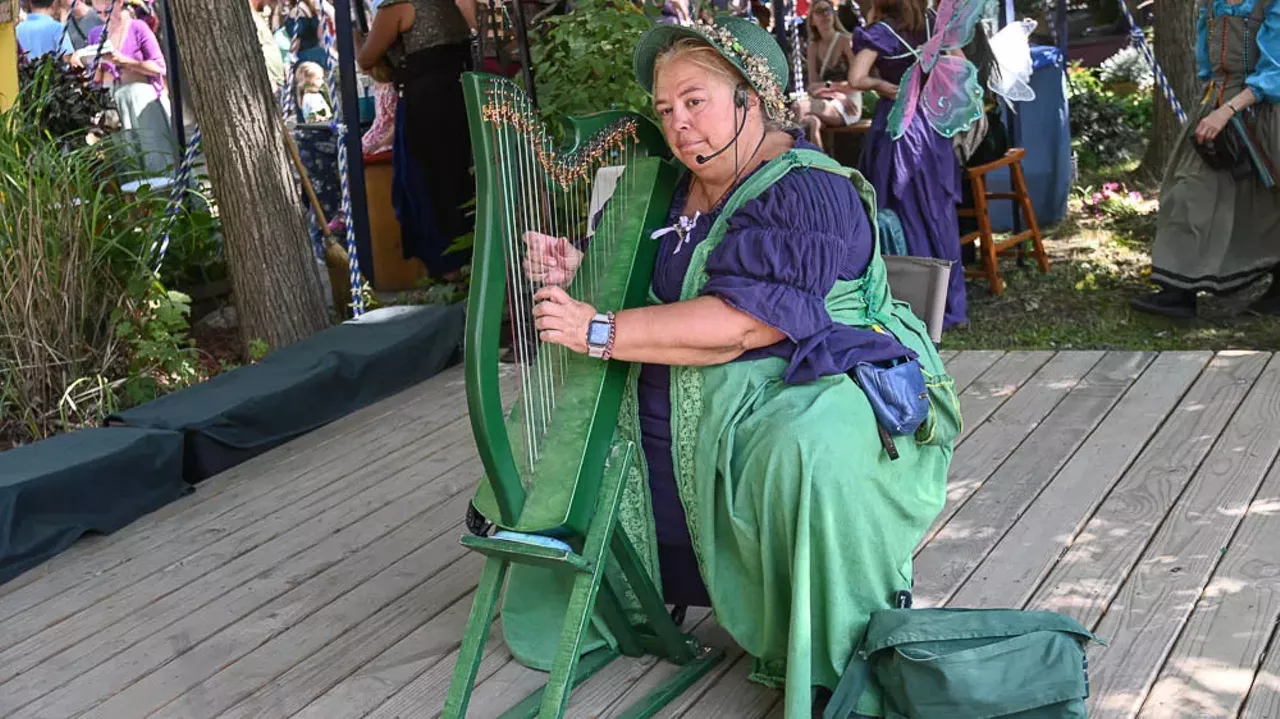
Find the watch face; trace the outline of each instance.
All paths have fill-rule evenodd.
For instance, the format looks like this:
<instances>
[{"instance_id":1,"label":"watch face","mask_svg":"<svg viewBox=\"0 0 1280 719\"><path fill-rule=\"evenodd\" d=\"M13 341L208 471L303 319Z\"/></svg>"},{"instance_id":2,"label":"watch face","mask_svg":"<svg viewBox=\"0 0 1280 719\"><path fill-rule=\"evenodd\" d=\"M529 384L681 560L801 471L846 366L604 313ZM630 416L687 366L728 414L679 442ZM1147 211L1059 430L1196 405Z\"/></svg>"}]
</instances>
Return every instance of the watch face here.
<instances>
[{"instance_id":1,"label":"watch face","mask_svg":"<svg viewBox=\"0 0 1280 719\"><path fill-rule=\"evenodd\" d=\"M588 344L592 345L601 346L605 345L608 341L609 337L609 324L604 322L598 322L592 321L589 326L588 337Z\"/></svg>"}]
</instances>

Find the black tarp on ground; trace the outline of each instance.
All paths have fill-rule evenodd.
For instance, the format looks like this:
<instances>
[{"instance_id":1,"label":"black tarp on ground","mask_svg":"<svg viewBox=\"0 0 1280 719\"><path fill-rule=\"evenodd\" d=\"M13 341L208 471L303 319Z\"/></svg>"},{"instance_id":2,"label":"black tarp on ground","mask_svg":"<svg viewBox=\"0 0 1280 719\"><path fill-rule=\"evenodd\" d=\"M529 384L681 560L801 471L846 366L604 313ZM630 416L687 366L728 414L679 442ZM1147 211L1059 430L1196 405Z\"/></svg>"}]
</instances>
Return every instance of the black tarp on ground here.
<instances>
[{"instance_id":1,"label":"black tarp on ground","mask_svg":"<svg viewBox=\"0 0 1280 719\"><path fill-rule=\"evenodd\" d=\"M270 354L259 363L241 368L109 418L107 423L179 431L185 435L184 479L196 483L383 398L432 377L457 359L465 325L462 306L389 307L340 325Z\"/></svg>"},{"instance_id":2,"label":"black tarp on ground","mask_svg":"<svg viewBox=\"0 0 1280 719\"><path fill-rule=\"evenodd\" d=\"M0 585L64 550L86 532L109 533L185 494L191 488L182 478L182 435L171 431L125 428L93 428L70 433L0 453Z\"/></svg>"}]
</instances>

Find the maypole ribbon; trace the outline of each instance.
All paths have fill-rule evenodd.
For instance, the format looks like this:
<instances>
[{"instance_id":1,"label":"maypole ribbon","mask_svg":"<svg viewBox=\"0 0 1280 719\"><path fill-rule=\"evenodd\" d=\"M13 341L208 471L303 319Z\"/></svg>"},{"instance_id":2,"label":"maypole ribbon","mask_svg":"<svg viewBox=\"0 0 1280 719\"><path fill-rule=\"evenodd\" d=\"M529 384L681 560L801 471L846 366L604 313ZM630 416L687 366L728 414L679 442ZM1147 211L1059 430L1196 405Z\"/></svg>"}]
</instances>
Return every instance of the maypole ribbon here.
<instances>
[{"instance_id":1,"label":"maypole ribbon","mask_svg":"<svg viewBox=\"0 0 1280 719\"><path fill-rule=\"evenodd\" d=\"M1120 0L1119 4L1124 14L1129 27L1130 43L1141 52L1152 70L1155 81L1181 125L1186 125L1189 120L1169 80L1162 69L1158 64L1142 30L1138 25L1130 11L1125 0Z\"/></svg>"},{"instance_id":2,"label":"maypole ribbon","mask_svg":"<svg viewBox=\"0 0 1280 719\"><path fill-rule=\"evenodd\" d=\"M345 225L347 251L349 255L350 276L353 317L359 318L364 312L363 288L353 223L346 138L348 130L345 121L345 115L337 82L337 72L340 66L332 60L335 56L335 34L334 27L336 20L331 25L322 5L320 11L324 33L325 49L331 61L331 69L328 75L328 83L334 114L334 121L330 124L338 138L338 157L341 186L341 211Z\"/></svg>"},{"instance_id":3,"label":"maypole ribbon","mask_svg":"<svg viewBox=\"0 0 1280 719\"><path fill-rule=\"evenodd\" d=\"M188 141L184 156L175 174L165 212L164 232L161 240L151 246L150 253L156 257L155 272L158 276L170 243L172 228L182 205L182 200L189 187L192 178L194 163L201 141L201 132L197 126Z\"/></svg>"}]
</instances>

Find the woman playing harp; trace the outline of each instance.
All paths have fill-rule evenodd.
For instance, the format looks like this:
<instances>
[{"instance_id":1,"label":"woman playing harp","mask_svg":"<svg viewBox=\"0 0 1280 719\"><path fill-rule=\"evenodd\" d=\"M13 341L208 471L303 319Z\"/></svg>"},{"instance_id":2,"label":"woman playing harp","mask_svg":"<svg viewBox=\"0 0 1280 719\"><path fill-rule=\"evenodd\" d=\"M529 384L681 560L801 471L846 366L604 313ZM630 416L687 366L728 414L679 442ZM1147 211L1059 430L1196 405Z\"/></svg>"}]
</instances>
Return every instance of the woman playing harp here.
<instances>
[{"instance_id":1,"label":"woman playing harp","mask_svg":"<svg viewBox=\"0 0 1280 719\"><path fill-rule=\"evenodd\" d=\"M541 284L533 313L540 340L578 352L638 364L618 432L643 448L643 472L624 505L619 523L642 552L656 543L660 586L669 604L711 606L718 621L754 659L752 679L786 690L786 717L808 717L816 688L834 688L872 611L889 607L895 592L911 588L911 552L941 508L958 417L953 387L920 321L890 298L873 231L875 200L865 181L819 154L796 130L782 130L787 59L767 32L744 19L722 18L712 25L654 27L639 43L634 72L652 99L674 157L687 168L666 217L672 229L659 233L650 306L633 309L589 306L563 291L584 256L570 240L529 233L527 273ZM868 397L847 374L861 363L888 363L916 357L929 380L930 417L915 435L888 437L880 431ZM545 668L557 636L545 592L512 582L503 612L506 640L517 659ZM880 715L878 692L865 695L859 712Z\"/></svg>"}]
</instances>

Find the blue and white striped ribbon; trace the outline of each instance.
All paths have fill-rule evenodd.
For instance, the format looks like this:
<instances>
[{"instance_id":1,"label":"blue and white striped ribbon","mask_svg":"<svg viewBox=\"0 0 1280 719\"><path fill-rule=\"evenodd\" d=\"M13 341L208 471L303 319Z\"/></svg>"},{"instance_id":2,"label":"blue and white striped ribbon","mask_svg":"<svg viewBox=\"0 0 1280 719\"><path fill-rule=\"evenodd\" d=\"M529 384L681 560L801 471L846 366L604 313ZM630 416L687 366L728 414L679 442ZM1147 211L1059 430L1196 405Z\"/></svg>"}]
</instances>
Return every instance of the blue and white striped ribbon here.
<instances>
[{"instance_id":1,"label":"blue and white striped ribbon","mask_svg":"<svg viewBox=\"0 0 1280 719\"><path fill-rule=\"evenodd\" d=\"M162 238L151 246L150 252L155 258L155 273L158 275L162 267L170 242L172 228L182 205L182 200L191 182L194 163L201 141L201 132L197 126L188 141L184 156L175 174L165 212L164 232Z\"/></svg>"},{"instance_id":2,"label":"blue and white striped ribbon","mask_svg":"<svg viewBox=\"0 0 1280 719\"><path fill-rule=\"evenodd\" d=\"M1143 55L1152 70L1155 81L1181 125L1186 125L1188 120L1187 116L1169 80L1155 58L1154 54L1145 37L1130 11L1125 0L1120 0L1119 3L1130 29L1129 33L1131 42Z\"/></svg>"},{"instance_id":3,"label":"blue and white striped ribbon","mask_svg":"<svg viewBox=\"0 0 1280 719\"><path fill-rule=\"evenodd\" d=\"M347 251L349 255L350 276L353 317L360 317L364 311L362 289L363 283L359 266L355 232L352 220L352 212L346 139L348 130L345 120L343 107L337 83L337 64L332 62L335 52L335 37L333 24L329 23L322 3L320 9L321 22L324 27L324 38L325 48L331 60L331 69L327 76L334 116L332 125L338 141L338 157L341 186L341 212L345 222Z\"/></svg>"}]
</instances>

